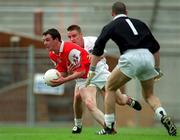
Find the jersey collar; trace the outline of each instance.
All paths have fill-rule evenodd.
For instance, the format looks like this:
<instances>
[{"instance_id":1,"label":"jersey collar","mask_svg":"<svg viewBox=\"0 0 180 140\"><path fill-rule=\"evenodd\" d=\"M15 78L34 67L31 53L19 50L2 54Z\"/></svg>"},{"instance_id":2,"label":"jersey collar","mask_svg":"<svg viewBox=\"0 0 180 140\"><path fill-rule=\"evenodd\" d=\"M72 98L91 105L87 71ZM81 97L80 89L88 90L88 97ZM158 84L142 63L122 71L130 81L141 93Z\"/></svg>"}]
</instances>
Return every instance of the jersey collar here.
<instances>
[{"instance_id":1,"label":"jersey collar","mask_svg":"<svg viewBox=\"0 0 180 140\"><path fill-rule=\"evenodd\" d=\"M59 49L60 54L62 52L63 52L64 45L64 41L63 40Z\"/></svg>"},{"instance_id":2,"label":"jersey collar","mask_svg":"<svg viewBox=\"0 0 180 140\"><path fill-rule=\"evenodd\" d=\"M119 14L117 15L112 19L114 20L120 17L127 17L127 15L123 14Z\"/></svg>"}]
</instances>

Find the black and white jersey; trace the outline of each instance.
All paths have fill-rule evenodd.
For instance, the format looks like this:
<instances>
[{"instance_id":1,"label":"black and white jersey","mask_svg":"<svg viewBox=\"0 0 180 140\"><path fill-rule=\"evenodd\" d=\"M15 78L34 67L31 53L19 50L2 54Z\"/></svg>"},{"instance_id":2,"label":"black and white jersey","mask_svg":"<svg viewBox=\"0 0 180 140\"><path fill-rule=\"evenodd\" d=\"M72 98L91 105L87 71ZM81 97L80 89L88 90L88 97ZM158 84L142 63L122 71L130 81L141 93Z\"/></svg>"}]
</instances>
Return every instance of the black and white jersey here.
<instances>
[{"instance_id":1,"label":"black and white jersey","mask_svg":"<svg viewBox=\"0 0 180 140\"><path fill-rule=\"evenodd\" d=\"M150 52L154 54L156 52L160 49L159 43L156 40L153 36L150 30L147 25L143 22L137 19L130 18L123 14L119 14L121 15L118 15L108 24L102 29L101 33L95 43L95 46L93 50L93 54L99 56L100 56L104 53L104 49L106 44L109 39L111 39L116 43L119 48L121 54L123 54L126 50L131 49L145 48L149 49Z\"/></svg>"}]
</instances>

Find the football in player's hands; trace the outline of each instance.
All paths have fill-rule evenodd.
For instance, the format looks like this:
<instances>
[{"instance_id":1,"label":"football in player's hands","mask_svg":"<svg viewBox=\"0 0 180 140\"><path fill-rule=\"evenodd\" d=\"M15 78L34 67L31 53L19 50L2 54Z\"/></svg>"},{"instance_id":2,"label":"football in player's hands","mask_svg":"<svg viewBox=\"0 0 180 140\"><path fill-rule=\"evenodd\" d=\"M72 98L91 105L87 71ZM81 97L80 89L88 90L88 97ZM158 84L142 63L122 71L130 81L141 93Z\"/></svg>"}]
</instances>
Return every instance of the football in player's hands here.
<instances>
[{"instance_id":1,"label":"football in player's hands","mask_svg":"<svg viewBox=\"0 0 180 140\"><path fill-rule=\"evenodd\" d=\"M45 84L47 84L49 86L53 86L53 83L50 81L58 79L60 75L60 72L58 70L54 69L50 69L46 71L43 78L44 78Z\"/></svg>"}]
</instances>

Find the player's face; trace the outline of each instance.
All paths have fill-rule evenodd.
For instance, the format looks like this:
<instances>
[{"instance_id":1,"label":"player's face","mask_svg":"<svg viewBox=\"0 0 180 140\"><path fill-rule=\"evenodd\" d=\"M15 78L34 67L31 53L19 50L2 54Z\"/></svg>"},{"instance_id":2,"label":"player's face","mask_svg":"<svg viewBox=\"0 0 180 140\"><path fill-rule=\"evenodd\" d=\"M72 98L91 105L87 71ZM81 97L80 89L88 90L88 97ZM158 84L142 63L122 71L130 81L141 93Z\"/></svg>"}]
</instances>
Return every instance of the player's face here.
<instances>
[{"instance_id":1,"label":"player's face","mask_svg":"<svg viewBox=\"0 0 180 140\"><path fill-rule=\"evenodd\" d=\"M49 34L45 35L43 35L43 38L42 38L44 46L45 46L48 51L54 51L55 50L56 42L57 44L57 39L53 39L51 35Z\"/></svg>"},{"instance_id":2,"label":"player's face","mask_svg":"<svg viewBox=\"0 0 180 140\"><path fill-rule=\"evenodd\" d=\"M67 35L70 41L80 46L81 47L83 47L83 38L82 33L81 33L76 30L71 30L73 31L69 31L68 30Z\"/></svg>"}]
</instances>

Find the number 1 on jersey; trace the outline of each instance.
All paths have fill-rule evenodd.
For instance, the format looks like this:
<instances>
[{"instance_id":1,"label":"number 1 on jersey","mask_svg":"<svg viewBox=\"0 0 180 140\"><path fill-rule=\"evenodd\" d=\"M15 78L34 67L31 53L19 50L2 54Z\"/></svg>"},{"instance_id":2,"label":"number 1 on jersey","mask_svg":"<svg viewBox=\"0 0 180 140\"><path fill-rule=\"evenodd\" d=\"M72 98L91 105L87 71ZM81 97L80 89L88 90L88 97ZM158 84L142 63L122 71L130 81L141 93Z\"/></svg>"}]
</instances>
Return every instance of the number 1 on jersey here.
<instances>
[{"instance_id":1,"label":"number 1 on jersey","mask_svg":"<svg viewBox=\"0 0 180 140\"><path fill-rule=\"evenodd\" d=\"M131 19L126 19L126 21L130 27L134 35L138 35L138 33L136 29L130 20Z\"/></svg>"}]
</instances>

